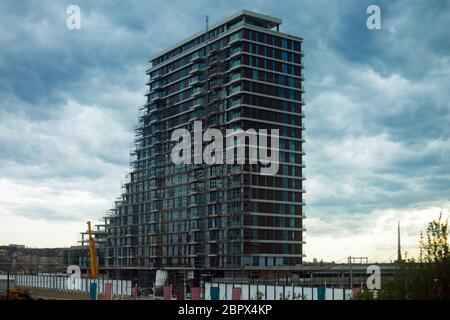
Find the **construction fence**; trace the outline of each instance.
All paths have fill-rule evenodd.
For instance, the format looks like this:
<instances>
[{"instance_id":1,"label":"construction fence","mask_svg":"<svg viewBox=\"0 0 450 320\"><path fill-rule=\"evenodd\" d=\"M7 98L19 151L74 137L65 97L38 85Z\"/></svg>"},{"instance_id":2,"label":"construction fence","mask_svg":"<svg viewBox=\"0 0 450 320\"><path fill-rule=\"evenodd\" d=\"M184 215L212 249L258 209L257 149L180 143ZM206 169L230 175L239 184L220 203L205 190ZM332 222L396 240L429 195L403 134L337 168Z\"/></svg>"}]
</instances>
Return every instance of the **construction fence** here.
<instances>
[{"instance_id":1,"label":"construction fence","mask_svg":"<svg viewBox=\"0 0 450 320\"><path fill-rule=\"evenodd\" d=\"M350 300L353 295L353 290L344 288L333 288L322 285L313 287L309 287L294 285L279 285L257 284L241 284L209 282L205 283L204 300Z\"/></svg>"},{"instance_id":2,"label":"construction fence","mask_svg":"<svg viewBox=\"0 0 450 320\"><path fill-rule=\"evenodd\" d=\"M205 282L202 288L198 287L193 288L164 286L161 295L164 300L170 300L174 299L183 300L187 298L193 300L303 300L348 300L352 299L354 290L346 288L338 288L328 287L324 285L312 286L291 285L227 283L215 282ZM91 284L96 282L97 294L104 294L110 297L114 296L131 297L135 298L139 296L137 289L132 287L132 281L128 280L119 280L107 279L101 276L95 280L84 277L80 277L75 289L69 282L69 277L65 274L46 274L34 275L18 274L11 276L10 281L13 281L13 286L29 288L36 288L67 292L90 293ZM152 290L153 291L151 296L155 297L156 292Z\"/></svg>"},{"instance_id":3,"label":"construction fence","mask_svg":"<svg viewBox=\"0 0 450 320\"><path fill-rule=\"evenodd\" d=\"M101 276L97 279L91 279L84 277L82 277L76 280L75 284L71 284L68 276L63 274L51 274L31 275L17 274L12 277L15 281L15 286L24 287L56 290L70 292L68 291L84 293L89 293L90 289L91 283L97 283L97 294L105 294L105 287L110 288L112 296L132 296L132 282L128 280L117 280L107 279Z\"/></svg>"}]
</instances>

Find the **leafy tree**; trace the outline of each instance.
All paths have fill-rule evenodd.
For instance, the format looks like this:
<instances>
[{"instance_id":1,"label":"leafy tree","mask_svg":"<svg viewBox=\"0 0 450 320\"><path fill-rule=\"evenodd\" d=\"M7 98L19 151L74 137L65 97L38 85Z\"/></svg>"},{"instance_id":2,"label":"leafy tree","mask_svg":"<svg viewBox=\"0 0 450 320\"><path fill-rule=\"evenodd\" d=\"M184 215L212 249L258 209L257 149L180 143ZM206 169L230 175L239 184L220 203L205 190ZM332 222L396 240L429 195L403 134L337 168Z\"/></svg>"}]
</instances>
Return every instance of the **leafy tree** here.
<instances>
[{"instance_id":1,"label":"leafy tree","mask_svg":"<svg viewBox=\"0 0 450 320\"><path fill-rule=\"evenodd\" d=\"M420 242L420 261L428 263L439 262L444 261L449 258L448 230L448 217L445 222L442 222L442 211L437 219L430 222L427 229L426 239L424 239L423 233L421 233Z\"/></svg>"},{"instance_id":2,"label":"leafy tree","mask_svg":"<svg viewBox=\"0 0 450 320\"><path fill-rule=\"evenodd\" d=\"M450 258L448 238L448 218L443 222L442 211L437 219L432 221L428 224L425 237L421 232L419 244L420 244L420 255L418 260L412 258L399 262L399 267L393 279L384 281L383 287L379 294L379 299L450 299Z\"/></svg>"},{"instance_id":3,"label":"leafy tree","mask_svg":"<svg viewBox=\"0 0 450 320\"><path fill-rule=\"evenodd\" d=\"M293 296L293 300L307 300L307 299L306 295L302 295L301 293L295 294L294 292Z\"/></svg>"},{"instance_id":4,"label":"leafy tree","mask_svg":"<svg viewBox=\"0 0 450 320\"><path fill-rule=\"evenodd\" d=\"M367 286L364 286L362 290L357 293L353 295L352 300L375 300L376 298L376 296L373 291L369 290L368 290Z\"/></svg>"},{"instance_id":5,"label":"leafy tree","mask_svg":"<svg viewBox=\"0 0 450 320\"><path fill-rule=\"evenodd\" d=\"M260 291L258 290L256 293L256 300L262 300L264 298L264 294Z\"/></svg>"}]
</instances>

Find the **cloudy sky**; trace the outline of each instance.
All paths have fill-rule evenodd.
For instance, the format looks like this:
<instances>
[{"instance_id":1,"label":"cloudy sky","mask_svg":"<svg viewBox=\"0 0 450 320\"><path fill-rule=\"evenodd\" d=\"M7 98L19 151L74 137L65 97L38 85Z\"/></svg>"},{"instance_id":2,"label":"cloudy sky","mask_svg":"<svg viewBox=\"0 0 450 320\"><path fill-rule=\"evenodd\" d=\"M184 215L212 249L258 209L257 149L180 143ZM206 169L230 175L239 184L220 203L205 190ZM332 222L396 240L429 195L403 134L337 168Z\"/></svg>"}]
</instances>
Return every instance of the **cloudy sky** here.
<instances>
[{"instance_id":1,"label":"cloudy sky","mask_svg":"<svg viewBox=\"0 0 450 320\"><path fill-rule=\"evenodd\" d=\"M206 13L212 24L241 9L248 9L283 19L281 31L304 37L306 123L307 227L305 252L309 261L314 258L339 261L348 256L369 256L373 262L395 260L397 219L401 221L403 249L415 254L420 230L443 209L450 209L450 35L450 2L446 1L264 1L124 1L111 3L106 1L4 1L0 1L0 244L17 243L35 247L75 245L87 219L96 221L113 205L129 166L129 154L138 107L144 103L147 62L150 56L203 29ZM67 6L77 3L81 9L81 30L66 29ZM381 9L381 30L369 30L366 26L368 4L378 4Z\"/></svg>"}]
</instances>

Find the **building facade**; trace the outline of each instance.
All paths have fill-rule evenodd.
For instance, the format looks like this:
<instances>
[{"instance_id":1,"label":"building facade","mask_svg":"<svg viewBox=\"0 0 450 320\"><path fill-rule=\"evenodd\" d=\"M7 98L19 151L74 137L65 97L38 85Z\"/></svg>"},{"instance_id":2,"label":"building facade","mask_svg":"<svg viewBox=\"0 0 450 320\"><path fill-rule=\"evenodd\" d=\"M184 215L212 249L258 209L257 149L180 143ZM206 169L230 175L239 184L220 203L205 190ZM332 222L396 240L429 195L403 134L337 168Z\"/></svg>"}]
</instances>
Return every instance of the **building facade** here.
<instances>
[{"instance_id":1,"label":"building facade","mask_svg":"<svg viewBox=\"0 0 450 320\"><path fill-rule=\"evenodd\" d=\"M304 205L303 198L303 154L303 89L302 38L279 32L280 19L243 10L150 59L147 102L141 109L136 133L129 177L115 206L107 217L107 233L106 264L108 268L128 270L138 269L151 270L161 269L226 276L234 272L266 272L270 270L292 270L302 263ZM279 130L279 171L274 175L261 175L261 164L174 164L170 155L176 141L170 140L173 130L183 128L193 133L195 121L201 121L203 130L214 128L221 130L232 129Z\"/></svg>"}]
</instances>

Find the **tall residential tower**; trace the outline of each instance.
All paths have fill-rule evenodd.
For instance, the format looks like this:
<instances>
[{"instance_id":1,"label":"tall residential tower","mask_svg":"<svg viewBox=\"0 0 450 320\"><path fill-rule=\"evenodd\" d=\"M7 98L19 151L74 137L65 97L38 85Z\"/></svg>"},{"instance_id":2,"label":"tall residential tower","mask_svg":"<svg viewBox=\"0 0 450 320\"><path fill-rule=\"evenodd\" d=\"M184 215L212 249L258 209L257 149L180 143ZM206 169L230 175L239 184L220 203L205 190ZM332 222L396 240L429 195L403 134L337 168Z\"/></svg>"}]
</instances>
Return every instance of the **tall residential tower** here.
<instances>
[{"instance_id":1,"label":"tall residential tower","mask_svg":"<svg viewBox=\"0 0 450 320\"><path fill-rule=\"evenodd\" d=\"M196 278L200 273L221 276L236 275L270 277L276 270L290 272L302 262L303 226L304 211L303 190L303 89L302 38L279 32L280 19L244 10L152 57L148 84L147 103L141 108L132 155L132 167L122 195L107 219L107 268L118 270L152 270L163 269L175 272L187 272ZM173 164L170 153L175 143L170 139L174 129L184 128L193 133L194 121L202 121L203 131L209 128L226 129L280 129L280 165L276 175L261 175L260 164L225 164L217 165L195 164Z\"/></svg>"}]
</instances>

